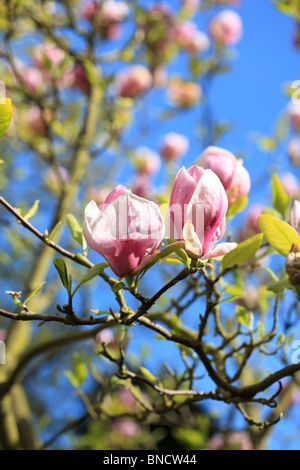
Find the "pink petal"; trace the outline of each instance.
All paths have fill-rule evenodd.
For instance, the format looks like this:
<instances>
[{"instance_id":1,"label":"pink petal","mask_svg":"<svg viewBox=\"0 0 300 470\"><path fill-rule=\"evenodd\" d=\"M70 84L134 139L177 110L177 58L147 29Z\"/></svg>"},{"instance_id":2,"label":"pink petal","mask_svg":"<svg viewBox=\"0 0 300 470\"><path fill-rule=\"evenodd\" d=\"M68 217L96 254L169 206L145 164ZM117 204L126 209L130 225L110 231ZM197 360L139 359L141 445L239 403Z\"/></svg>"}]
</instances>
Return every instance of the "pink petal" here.
<instances>
[{"instance_id":1,"label":"pink petal","mask_svg":"<svg viewBox=\"0 0 300 470\"><path fill-rule=\"evenodd\" d=\"M222 256L228 253L237 247L237 243L230 243L224 242L226 243L221 243L217 245L208 253L204 256L201 258L204 259L215 258L221 256Z\"/></svg>"}]
</instances>

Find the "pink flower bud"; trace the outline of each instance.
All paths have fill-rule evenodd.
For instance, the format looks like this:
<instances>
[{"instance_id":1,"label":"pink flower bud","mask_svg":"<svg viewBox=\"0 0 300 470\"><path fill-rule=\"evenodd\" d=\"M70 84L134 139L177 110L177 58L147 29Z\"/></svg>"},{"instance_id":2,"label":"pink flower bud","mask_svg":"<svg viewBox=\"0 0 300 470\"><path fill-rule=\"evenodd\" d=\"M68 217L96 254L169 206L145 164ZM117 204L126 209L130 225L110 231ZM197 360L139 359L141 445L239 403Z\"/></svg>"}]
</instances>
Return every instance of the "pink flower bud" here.
<instances>
[{"instance_id":1,"label":"pink flower bud","mask_svg":"<svg viewBox=\"0 0 300 470\"><path fill-rule=\"evenodd\" d=\"M151 180L148 175L144 174L138 174L131 184L131 188L133 193L138 196L142 198L150 200L156 203L157 203L157 200L154 194L154 188L152 184Z\"/></svg>"},{"instance_id":2,"label":"pink flower bud","mask_svg":"<svg viewBox=\"0 0 300 470\"><path fill-rule=\"evenodd\" d=\"M115 90L117 95L121 97L128 97L133 98L144 93L151 88L153 80L150 72L145 66L141 65L135 65L127 69L121 71L117 73L114 84Z\"/></svg>"},{"instance_id":3,"label":"pink flower bud","mask_svg":"<svg viewBox=\"0 0 300 470\"><path fill-rule=\"evenodd\" d=\"M226 214L228 207L228 202L225 190L217 175L210 170L207 170L195 165L187 170L183 166L179 171L176 177L171 193L169 210L167 216L167 231L171 238L175 240L184 240L185 244L185 250L190 257L205 259L221 256L230 251L236 247L236 243L224 243L214 246L222 237L225 231L226 221Z\"/></svg>"},{"instance_id":4,"label":"pink flower bud","mask_svg":"<svg viewBox=\"0 0 300 470\"><path fill-rule=\"evenodd\" d=\"M193 53L197 52L201 53L205 52L209 48L210 42L208 36L204 33L198 30L197 24L191 21L186 20L175 25L173 34L179 46L188 51Z\"/></svg>"},{"instance_id":5,"label":"pink flower bud","mask_svg":"<svg viewBox=\"0 0 300 470\"><path fill-rule=\"evenodd\" d=\"M50 110L43 110L38 106L33 105L29 108L26 114L26 118L28 126L33 132L41 137L46 136L49 122L51 121L52 117L52 113L46 112Z\"/></svg>"},{"instance_id":6,"label":"pink flower bud","mask_svg":"<svg viewBox=\"0 0 300 470\"><path fill-rule=\"evenodd\" d=\"M52 167L47 171L46 176L46 182L47 188L56 193L59 193L64 185L64 184L68 182L69 178L69 173L67 169L65 167L59 166L58 168L54 168Z\"/></svg>"},{"instance_id":7,"label":"pink flower bud","mask_svg":"<svg viewBox=\"0 0 300 470\"><path fill-rule=\"evenodd\" d=\"M187 138L183 135L173 132L169 132L171 133L166 134L163 139L161 143L160 150L160 154L168 161L175 160L179 158L184 156L187 152L189 147L189 142Z\"/></svg>"},{"instance_id":8,"label":"pink flower bud","mask_svg":"<svg viewBox=\"0 0 300 470\"><path fill-rule=\"evenodd\" d=\"M183 81L179 79L172 79L169 84L168 91L168 96L173 106L184 108L190 107L194 105L198 102L202 95L202 88L196 83Z\"/></svg>"},{"instance_id":9,"label":"pink flower bud","mask_svg":"<svg viewBox=\"0 0 300 470\"><path fill-rule=\"evenodd\" d=\"M242 35L243 26L242 21L239 15L235 11L231 10L224 10L221 12L210 21L209 27L209 31L213 39L223 45L228 46L235 45L240 39Z\"/></svg>"},{"instance_id":10,"label":"pink flower bud","mask_svg":"<svg viewBox=\"0 0 300 470\"><path fill-rule=\"evenodd\" d=\"M88 79L86 70L84 66L78 63L77 63L66 70L61 78L61 82L62 86L67 87L73 87L78 89L82 91L83 93L88 94L90 90L90 83Z\"/></svg>"},{"instance_id":11,"label":"pink flower bud","mask_svg":"<svg viewBox=\"0 0 300 470\"><path fill-rule=\"evenodd\" d=\"M120 24L126 17L129 13L129 9L126 3L122 1L109 0L105 0L98 4L96 1L90 1L85 4L82 10L81 14L83 18L90 22L96 21L96 27L99 31L102 38L117 39L120 35L122 30Z\"/></svg>"},{"instance_id":12,"label":"pink flower bud","mask_svg":"<svg viewBox=\"0 0 300 470\"><path fill-rule=\"evenodd\" d=\"M232 153L220 147L208 146L200 156L196 163L204 168L212 170L220 179L227 193L229 205L236 201L241 195L249 193L251 185L250 177L248 171L244 168L241 160L237 160Z\"/></svg>"},{"instance_id":13,"label":"pink flower bud","mask_svg":"<svg viewBox=\"0 0 300 470\"><path fill-rule=\"evenodd\" d=\"M129 419L119 418L113 422L112 426L112 430L116 432L121 434L124 438L132 438L137 435L140 431L140 426L136 422Z\"/></svg>"},{"instance_id":14,"label":"pink flower bud","mask_svg":"<svg viewBox=\"0 0 300 470\"><path fill-rule=\"evenodd\" d=\"M183 6L184 7L193 12L194 11L200 6L201 0L182 0L182 2L181 2Z\"/></svg>"},{"instance_id":15,"label":"pink flower bud","mask_svg":"<svg viewBox=\"0 0 300 470\"><path fill-rule=\"evenodd\" d=\"M102 187L93 187L89 188L86 192L86 199L90 201L90 200L94 200L96 202L97 206L101 205L105 200L111 191L111 188L105 187L106 186Z\"/></svg>"},{"instance_id":16,"label":"pink flower bud","mask_svg":"<svg viewBox=\"0 0 300 470\"><path fill-rule=\"evenodd\" d=\"M34 62L37 68L43 71L48 70L48 63L51 68L55 68L59 67L65 58L65 52L61 49L55 45L51 43L45 43L37 46L33 53Z\"/></svg>"},{"instance_id":17,"label":"pink flower bud","mask_svg":"<svg viewBox=\"0 0 300 470\"><path fill-rule=\"evenodd\" d=\"M292 173L288 172L284 173L280 176L280 178L281 182L286 193L294 199L298 198L299 194L299 187L298 182L296 178Z\"/></svg>"},{"instance_id":18,"label":"pink flower bud","mask_svg":"<svg viewBox=\"0 0 300 470\"><path fill-rule=\"evenodd\" d=\"M161 160L158 154L147 147L139 147L135 152L133 158L133 163L137 170L140 174L151 175L155 174L159 169L161 165Z\"/></svg>"},{"instance_id":19,"label":"pink flower bud","mask_svg":"<svg viewBox=\"0 0 300 470\"><path fill-rule=\"evenodd\" d=\"M300 236L300 202L296 200L293 203L293 204L288 222L298 233Z\"/></svg>"},{"instance_id":20,"label":"pink flower bud","mask_svg":"<svg viewBox=\"0 0 300 470\"><path fill-rule=\"evenodd\" d=\"M28 67L26 68L24 64L20 61L16 61L16 80L22 84L30 91L34 93L37 93L41 91L43 87L43 77L41 71L34 67Z\"/></svg>"},{"instance_id":21,"label":"pink flower bud","mask_svg":"<svg viewBox=\"0 0 300 470\"><path fill-rule=\"evenodd\" d=\"M98 207L94 201L89 202L85 210L85 216L83 228L83 234L89 246L103 256L117 276L122 277L128 274L135 274L146 264L150 261L156 251L160 246L164 237L164 224L162 216L157 205L153 202L139 197L131 193L123 186L119 185L110 193L103 204Z\"/></svg>"},{"instance_id":22,"label":"pink flower bud","mask_svg":"<svg viewBox=\"0 0 300 470\"><path fill-rule=\"evenodd\" d=\"M238 238L240 243L241 242L248 239L257 234L260 233L260 229L258 225L258 218L262 213L263 208L261 205L257 204L250 208L247 214L247 217L246 222L243 226Z\"/></svg>"},{"instance_id":23,"label":"pink flower bud","mask_svg":"<svg viewBox=\"0 0 300 470\"><path fill-rule=\"evenodd\" d=\"M290 161L293 165L300 166L300 138L298 137L294 137L289 141L287 151Z\"/></svg>"},{"instance_id":24,"label":"pink flower bud","mask_svg":"<svg viewBox=\"0 0 300 470\"><path fill-rule=\"evenodd\" d=\"M287 107L287 115L289 119L291 127L293 128L295 132L300 132L300 104L291 102Z\"/></svg>"},{"instance_id":25,"label":"pink flower bud","mask_svg":"<svg viewBox=\"0 0 300 470\"><path fill-rule=\"evenodd\" d=\"M112 346L117 346L116 338L115 337L114 333L111 329L107 328L105 328L97 333L95 340L100 343L104 343L104 345L107 345L111 343Z\"/></svg>"}]
</instances>

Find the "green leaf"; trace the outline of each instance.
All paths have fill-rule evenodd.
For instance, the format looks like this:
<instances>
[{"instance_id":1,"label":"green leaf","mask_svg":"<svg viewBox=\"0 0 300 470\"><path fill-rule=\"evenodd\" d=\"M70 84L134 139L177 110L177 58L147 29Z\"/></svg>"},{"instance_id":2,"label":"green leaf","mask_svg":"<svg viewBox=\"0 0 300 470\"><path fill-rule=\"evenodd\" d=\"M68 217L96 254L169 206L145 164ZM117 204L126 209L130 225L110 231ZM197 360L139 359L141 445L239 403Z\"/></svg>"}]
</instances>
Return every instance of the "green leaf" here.
<instances>
[{"instance_id":1,"label":"green leaf","mask_svg":"<svg viewBox=\"0 0 300 470\"><path fill-rule=\"evenodd\" d=\"M27 304L31 298L37 294L41 289L46 282L47 281L44 281L36 287L25 300L24 303Z\"/></svg>"},{"instance_id":2,"label":"green leaf","mask_svg":"<svg viewBox=\"0 0 300 470\"><path fill-rule=\"evenodd\" d=\"M276 294L278 294L284 291L286 288L289 289L293 290L293 286L291 284L288 279L282 279L284 280L280 280L268 286L267 290L272 292Z\"/></svg>"},{"instance_id":3,"label":"green leaf","mask_svg":"<svg viewBox=\"0 0 300 470\"><path fill-rule=\"evenodd\" d=\"M25 214L23 217L26 220L28 220L33 217L36 213L38 209L39 205L39 200L36 200L32 206Z\"/></svg>"},{"instance_id":4,"label":"green leaf","mask_svg":"<svg viewBox=\"0 0 300 470\"><path fill-rule=\"evenodd\" d=\"M253 323L253 316L252 312L248 312L243 306L237 306L236 309L236 317L239 323L245 326L250 329L252 329Z\"/></svg>"},{"instance_id":5,"label":"green leaf","mask_svg":"<svg viewBox=\"0 0 300 470\"><path fill-rule=\"evenodd\" d=\"M87 247L86 242L83 236L82 229L79 223L73 214L68 214L66 218L67 223L72 235L73 239L81 246L83 250Z\"/></svg>"},{"instance_id":6,"label":"green leaf","mask_svg":"<svg viewBox=\"0 0 300 470\"><path fill-rule=\"evenodd\" d=\"M280 180L276 174L273 174L271 179L272 197L273 205L276 210L284 217L289 206L291 201L291 197L287 194Z\"/></svg>"},{"instance_id":7,"label":"green leaf","mask_svg":"<svg viewBox=\"0 0 300 470\"><path fill-rule=\"evenodd\" d=\"M140 366L140 369L142 373L146 378L152 382L156 382L156 378L149 370L144 367Z\"/></svg>"},{"instance_id":8,"label":"green leaf","mask_svg":"<svg viewBox=\"0 0 300 470\"><path fill-rule=\"evenodd\" d=\"M89 309L96 315L110 314L110 312L108 311L97 310Z\"/></svg>"},{"instance_id":9,"label":"green leaf","mask_svg":"<svg viewBox=\"0 0 300 470\"><path fill-rule=\"evenodd\" d=\"M279 347L285 340L285 335L282 331L278 336L277 341L277 347Z\"/></svg>"},{"instance_id":10,"label":"green leaf","mask_svg":"<svg viewBox=\"0 0 300 470\"><path fill-rule=\"evenodd\" d=\"M225 255L222 261L222 269L226 269L240 263L242 263L252 258L260 247L263 239L263 234L259 234L241 243L233 250Z\"/></svg>"},{"instance_id":11,"label":"green leaf","mask_svg":"<svg viewBox=\"0 0 300 470\"><path fill-rule=\"evenodd\" d=\"M65 370L64 373L64 374L68 379L72 386L77 389L81 386L80 385L77 379L73 373L69 370Z\"/></svg>"},{"instance_id":12,"label":"green leaf","mask_svg":"<svg viewBox=\"0 0 300 470\"><path fill-rule=\"evenodd\" d=\"M88 270L88 271L83 277L80 281L78 285L77 285L72 294L72 298L74 295L81 285L89 281L95 277L102 274L107 267L109 266L108 263L104 262L102 262L97 264Z\"/></svg>"},{"instance_id":13,"label":"green leaf","mask_svg":"<svg viewBox=\"0 0 300 470\"><path fill-rule=\"evenodd\" d=\"M78 352L77 352L73 354L73 366L74 376L76 379L79 385L81 385L86 381L88 373L87 367L85 363L80 356Z\"/></svg>"},{"instance_id":14,"label":"green leaf","mask_svg":"<svg viewBox=\"0 0 300 470\"><path fill-rule=\"evenodd\" d=\"M290 251L293 244L297 245L300 250L300 237L294 228L286 222L285 222L270 215L260 215L258 219L258 224L266 239L269 243L276 251L286 257Z\"/></svg>"},{"instance_id":15,"label":"green leaf","mask_svg":"<svg viewBox=\"0 0 300 470\"><path fill-rule=\"evenodd\" d=\"M260 320L257 324L257 329L259 336L260 339L263 339L265 335L265 327L263 322L261 321Z\"/></svg>"},{"instance_id":16,"label":"green leaf","mask_svg":"<svg viewBox=\"0 0 300 470\"><path fill-rule=\"evenodd\" d=\"M57 270L60 277L62 283L65 288L67 289L68 293L70 293L71 287L69 283L69 278L67 268L65 262L62 258L55 258L53 262L56 269Z\"/></svg>"},{"instance_id":17,"label":"green leaf","mask_svg":"<svg viewBox=\"0 0 300 470\"><path fill-rule=\"evenodd\" d=\"M12 104L10 99L6 98L5 99L5 103L0 103L0 138L2 137L8 128L10 124L12 113Z\"/></svg>"},{"instance_id":18,"label":"green leaf","mask_svg":"<svg viewBox=\"0 0 300 470\"><path fill-rule=\"evenodd\" d=\"M246 194L242 195L231 205L229 207L226 215L227 219L231 219L232 218L237 214L242 211L246 207L248 203L248 198Z\"/></svg>"},{"instance_id":19,"label":"green leaf","mask_svg":"<svg viewBox=\"0 0 300 470\"><path fill-rule=\"evenodd\" d=\"M223 299L218 303L226 302L229 302L234 301L240 298L240 295L234 295L227 298Z\"/></svg>"}]
</instances>

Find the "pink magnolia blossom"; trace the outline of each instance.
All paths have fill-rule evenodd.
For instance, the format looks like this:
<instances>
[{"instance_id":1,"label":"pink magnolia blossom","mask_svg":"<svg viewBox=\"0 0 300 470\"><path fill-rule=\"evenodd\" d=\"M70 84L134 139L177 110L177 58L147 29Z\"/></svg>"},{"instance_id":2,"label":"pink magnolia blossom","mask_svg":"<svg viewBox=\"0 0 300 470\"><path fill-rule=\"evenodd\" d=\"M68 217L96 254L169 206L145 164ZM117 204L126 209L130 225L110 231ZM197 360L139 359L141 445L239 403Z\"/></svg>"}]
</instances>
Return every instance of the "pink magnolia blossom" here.
<instances>
[{"instance_id":1,"label":"pink magnolia blossom","mask_svg":"<svg viewBox=\"0 0 300 470\"><path fill-rule=\"evenodd\" d=\"M190 257L205 259L221 256L227 253L236 247L237 243L222 243L214 246L224 235L226 224L226 214L228 207L228 202L225 190L217 175L212 170L206 170L196 165L187 170L183 166L179 171L176 177L171 193L169 210L167 216L167 229L172 239L185 241L185 250Z\"/></svg>"},{"instance_id":2,"label":"pink magnolia blossom","mask_svg":"<svg viewBox=\"0 0 300 470\"><path fill-rule=\"evenodd\" d=\"M147 147L139 147L135 152L133 158L133 163L137 170L139 174L151 175L156 174L159 169L161 165L161 159L158 154Z\"/></svg>"},{"instance_id":3,"label":"pink magnolia blossom","mask_svg":"<svg viewBox=\"0 0 300 470\"><path fill-rule=\"evenodd\" d=\"M291 139L288 144L287 151L290 161L293 165L299 166L300 164L300 139L299 137L295 137Z\"/></svg>"},{"instance_id":4,"label":"pink magnolia blossom","mask_svg":"<svg viewBox=\"0 0 300 470\"><path fill-rule=\"evenodd\" d=\"M300 132L300 104L291 102L287 107L287 115L291 126L294 130L296 132Z\"/></svg>"},{"instance_id":5,"label":"pink magnolia blossom","mask_svg":"<svg viewBox=\"0 0 300 470\"><path fill-rule=\"evenodd\" d=\"M109 329L110 328L105 328L97 333L95 339L97 342L104 343L104 345L112 344L112 346L117 346L117 344L115 336L113 330Z\"/></svg>"},{"instance_id":6,"label":"pink magnolia blossom","mask_svg":"<svg viewBox=\"0 0 300 470\"><path fill-rule=\"evenodd\" d=\"M21 82L27 89L29 91L36 93L40 92L43 88L43 82L44 84L43 76L41 72L38 68L32 67L26 67L22 62L17 60L15 65L16 77L17 82Z\"/></svg>"},{"instance_id":7,"label":"pink magnolia blossom","mask_svg":"<svg viewBox=\"0 0 300 470\"><path fill-rule=\"evenodd\" d=\"M284 172L280 177L281 182L286 193L294 199L298 198L300 190L298 182L296 178L293 173L288 172Z\"/></svg>"},{"instance_id":8,"label":"pink magnolia blossom","mask_svg":"<svg viewBox=\"0 0 300 470\"><path fill-rule=\"evenodd\" d=\"M36 134L42 137L46 136L47 132L48 126L53 116L51 110L42 110L38 105L33 105L27 110L26 117L27 124L32 131Z\"/></svg>"},{"instance_id":9,"label":"pink magnolia blossom","mask_svg":"<svg viewBox=\"0 0 300 470\"><path fill-rule=\"evenodd\" d=\"M71 87L76 88L82 91L83 93L88 94L90 90L90 84L85 67L81 64L77 63L77 64L71 66L66 69L61 78L61 83L63 87Z\"/></svg>"},{"instance_id":10,"label":"pink magnolia blossom","mask_svg":"<svg viewBox=\"0 0 300 470\"><path fill-rule=\"evenodd\" d=\"M113 422L112 426L112 430L117 432L121 434L124 438L132 438L140 432L140 428L139 424L134 421L129 419L119 418Z\"/></svg>"},{"instance_id":11,"label":"pink magnolia blossom","mask_svg":"<svg viewBox=\"0 0 300 470\"><path fill-rule=\"evenodd\" d=\"M213 39L223 45L228 46L234 45L241 39L243 27L241 18L238 13L232 10L227 9L222 11L210 21L209 26L209 32Z\"/></svg>"},{"instance_id":12,"label":"pink magnolia blossom","mask_svg":"<svg viewBox=\"0 0 300 470\"><path fill-rule=\"evenodd\" d=\"M66 55L64 51L55 45L51 43L47 43L37 46L33 52L33 56L34 62L37 68L43 71L48 68L46 62L49 62L50 67L55 68L59 67L65 58Z\"/></svg>"},{"instance_id":13,"label":"pink magnolia blossom","mask_svg":"<svg viewBox=\"0 0 300 470\"><path fill-rule=\"evenodd\" d=\"M249 193L251 186L250 176L247 170L245 169L241 160L236 159L232 153L224 149L213 146L208 146L200 156L196 163L206 169L210 169L217 174L221 181L227 194L229 205L236 201L241 195Z\"/></svg>"},{"instance_id":14,"label":"pink magnolia blossom","mask_svg":"<svg viewBox=\"0 0 300 470\"><path fill-rule=\"evenodd\" d=\"M150 177L146 174L138 174L134 179L131 184L131 188L133 193L138 196L142 198L150 200L156 203L157 203L157 199L155 196L155 191Z\"/></svg>"},{"instance_id":15,"label":"pink magnolia blossom","mask_svg":"<svg viewBox=\"0 0 300 470\"><path fill-rule=\"evenodd\" d=\"M300 236L300 202L296 200L293 203L288 222L298 233Z\"/></svg>"},{"instance_id":16,"label":"pink magnolia blossom","mask_svg":"<svg viewBox=\"0 0 300 470\"><path fill-rule=\"evenodd\" d=\"M174 132L170 132L163 137L160 147L160 154L168 161L175 160L179 158L184 156L188 150L189 146L189 142L187 138L183 135Z\"/></svg>"},{"instance_id":17,"label":"pink magnolia blossom","mask_svg":"<svg viewBox=\"0 0 300 470\"><path fill-rule=\"evenodd\" d=\"M193 12L200 6L201 2L201 0L182 0L181 2L183 6L184 7Z\"/></svg>"},{"instance_id":18,"label":"pink magnolia blossom","mask_svg":"<svg viewBox=\"0 0 300 470\"><path fill-rule=\"evenodd\" d=\"M114 85L115 90L117 95L121 97L127 97L134 98L139 95L143 94L152 87L153 80L152 75L148 69L142 65L135 65L131 67L123 70L122 70L116 74Z\"/></svg>"},{"instance_id":19,"label":"pink magnolia blossom","mask_svg":"<svg viewBox=\"0 0 300 470\"><path fill-rule=\"evenodd\" d=\"M202 95L202 90L201 86L196 83L184 81L176 78L171 80L168 87L168 96L173 106L182 108L186 108L190 107L194 105L198 102Z\"/></svg>"},{"instance_id":20,"label":"pink magnolia blossom","mask_svg":"<svg viewBox=\"0 0 300 470\"><path fill-rule=\"evenodd\" d=\"M81 14L83 18L90 22L96 21L96 27L99 31L102 38L116 39L120 37L122 30L120 23L125 19L129 12L128 6L124 1L105 0L100 3L93 0L85 3L82 10Z\"/></svg>"},{"instance_id":21,"label":"pink magnolia blossom","mask_svg":"<svg viewBox=\"0 0 300 470\"><path fill-rule=\"evenodd\" d=\"M227 436L223 434L219 433L215 434L209 441L209 447L213 450L253 450L253 444L248 433L244 431L239 431L231 433Z\"/></svg>"},{"instance_id":22,"label":"pink magnolia blossom","mask_svg":"<svg viewBox=\"0 0 300 470\"><path fill-rule=\"evenodd\" d=\"M257 234L260 233L260 229L258 225L258 217L262 214L263 206L259 204L255 204L249 209L245 223L240 233L238 238L240 243L241 242L248 239Z\"/></svg>"},{"instance_id":23,"label":"pink magnolia blossom","mask_svg":"<svg viewBox=\"0 0 300 470\"><path fill-rule=\"evenodd\" d=\"M208 36L204 33L199 30L196 23L186 20L176 24L174 27L173 33L176 41L179 45L181 47L192 53L195 52L203 53L209 48L210 42Z\"/></svg>"},{"instance_id":24,"label":"pink magnolia blossom","mask_svg":"<svg viewBox=\"0 0 300 470\"><path fill-rule=\"evenodd\" d=\"M91 201L87 206L85 210L85 216L83 228L83 234L89 246L103 256L117 276L122 277L128 274L135 274L146 264L150 261L156 251L160 246L164 237L164 224L163 219L158 207L154 202L141 198L129 192L124 186L120 185L113 189L103 204L98 207L95 201Z\"/></svg>"}]
</instances>

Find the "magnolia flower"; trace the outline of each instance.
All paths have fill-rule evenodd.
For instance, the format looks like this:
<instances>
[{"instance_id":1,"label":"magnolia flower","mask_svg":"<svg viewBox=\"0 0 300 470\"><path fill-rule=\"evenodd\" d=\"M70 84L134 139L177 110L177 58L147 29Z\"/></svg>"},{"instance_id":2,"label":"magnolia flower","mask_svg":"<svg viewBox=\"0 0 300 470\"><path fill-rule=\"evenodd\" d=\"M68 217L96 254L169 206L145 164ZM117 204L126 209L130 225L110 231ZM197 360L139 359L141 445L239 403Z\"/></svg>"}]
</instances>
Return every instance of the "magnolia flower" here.
<instances>
[{"instance_id":1,"label":"magnolia flower","mask_svg":"<svg viewBox=\"0 0 300 470\"><path fill-rule=\"evenodd\" d=\"M198 52L202 53L206 51L209 47L210 43L208 36L204 33L199 30L196 23L186 20L175 25L173 32L175 38L180 47L190 52Z\"/></svg>"},{"instance_id":2,"label":"magnolia flower","mask_svg":"<svg viewBox=\"0 0 300 470\"><path fill-rule=\"evenodd\" d=\"M122 31L120 24L126 17L128 15L129 11L128 5L122 1L109 0L105 0L100 3L95 2L97 1L92 0L85 3L81 13L83 18L90 22L96 21L96 27L100 33L103 38L116 39L119 37Z\"/></svg>"},{"instance_id":3,"label":"magnolia flower","mask_svg":"<svg viewBox=\"0 0 300 470\"><path fill-rule=\"evenodd\" d=\"M291 139L288 144L287 151L290 161L293 165L295 165L299 166L300 164L300 139L299 137L295 137Z\"/></svg>"},{"instance_id":4,"label":"magnolia flower","mask_svg":"<svg viewBox=\"0 0 300 470\"><path fill-rule=\"evenodd\" d=\"M43 71L48 68L48 63L51 68L56 68L60 66L65 58L66 55L64 51L55 45L51 43L46 43L38 46L36 48L33 52L33 57L36 67Z\"/></svg>"},{"instance_id":5,"label":"magnolia flower","mask_svg":"<svg viewBox=\"0 0 300 470\"><path fill-rule=\"evenodd\" d=\"M36 134L42 137L46 136L48 128L48 125L51 121L53 117L52 111L48 110L42 110L39 106L33 105L27 110L26 115L26 120L27 124L32 131Z\"/></svg>"},{"instance_id":6,"label":"magnolia flower","mask_svg":"<svg viewBox=\"0 0 300 470\"><path fill-rule=\"evenodd\" d=\"M295 199L299 196L299 192L300 190L298 182L296 178L293 174L289 172L285 172L280 176L280 180L286 193L294 199Z\"/></svg>"},{"instance_id":7,"label":"magnolia flower","mask_svg":"<svg viewBox=\"0 0 300 470\"><path fill-rule=\"evenodd\" d=\"M83 93L88 94L90 90L90 84L85 67L82 64L78 63L69 67L68 67L61 78L61 85L64 87L71 87L76 88L82 91Z\"/></svg>"},{"instance_id":8,"label":"magnolia flower","mask_svg":"<svg viewBox=\"0 0 300 470\"><path fill-rule=\"evenodd\" d=\"M168 89L168 96L173 106L187 108L194 105L198 102L202 95L202 88L197 83L184 81L180 79L172 79L169 84Z\"/></svg>"},{"instance_id":9,"label":"magnolia flower","mask_svg":"<svg viewBox=\"0 0 300 470\"><path fill-rule=\"evenodd\" d=\"M209 27L209 31L213 39L217 41L226 46L235 45L240 39L242 35L243 26L242 21L239 15L235 11L231 10L224 10L221 12L210 21Z\"/></svg>"},{"instance_id":10,"label":"magnolia flower","mask_svg":"<svg viewBox=\"0 0 300 470\"><path fill-rule=\"evenodd\" d=\"M207 259L221 256L229 252L238 245L235 243L222 243L215 246L215 243L219 241L224 234L226 225L226 214L228 207L228 202L225 190L217 175L212 170L206 170L195 165L187 170L183 166L179 171L176 177L172 190L170 200L170 205L167 216L167 229L172 239L185 241L184 249L191 258Z\"/></svg>"},{"instance_id":11,"label":"magnolia flower","mask_svg":"<svg viewBox=\"0 0 300 470\"><path fill-rule=\"evenodd\" d=\"M166 134L162 140L160 148L160 154L168 161L177 159L185 155L188 150L189 146L189 142L187 138L183 135L173 132L169 132L171 133Z\"/></svg>"},{"instance_id":12,"label":"magnolia flower","mask_svg":"<svg viewBox=\"0 0 300 470\"><path fill-rule=\"evenodd\" d=\"M243 166L242 160L238 160L231 152L221 148L213 146L210 146L205 149L196 162L196 163L204 168L212 170L220 179L227 194L229 205L236 201L241 195L249 193L251 185L250 177L248 171Z\"/></svg>"},{"instance_id":13,"label":"magnolia flower","mask_svg":"<svg viewBox=\"0 0 300 470\"><path fill-rule=\"evenodd\" d=\"M150 261L156 251L160 246L164 237L164 224L162 216L157 205L153 202L139 197L131 193L123 186L119 185L114 189L110 193L103 204L98 207L96 203L92 201L88 204L85 210L85 216L83 228L83 234L89 246L103 256L117 276L122 277L128 274L135 274L146 264Z\"/></svg>"},{"instance_id":14,"label":"magnolia flower","mask_svg":"<svg viewBox=\"0 0 300 470\"><path fill-rule=\"evenodd\" d=\"M153 80L152 76L150 72L145 66L141 65L135 65L131 67L121 71L116 74L114 85L115 90L117 96L135 98L135 97L144 93L151 88Z\"/></svg>"},{"instance_id":15,"label":"magnolia flower","mask_svg":"<svg viewBox=\"0 0 300 470\"><path fill-rule=\"evenodd\" d=\"M161 160L158 154L147 147L139 147L135 152L133 158L133 163L137 170L140 174L151 175L155 174L159 169L161 165Z\"/></svg>"}]
</instances>

